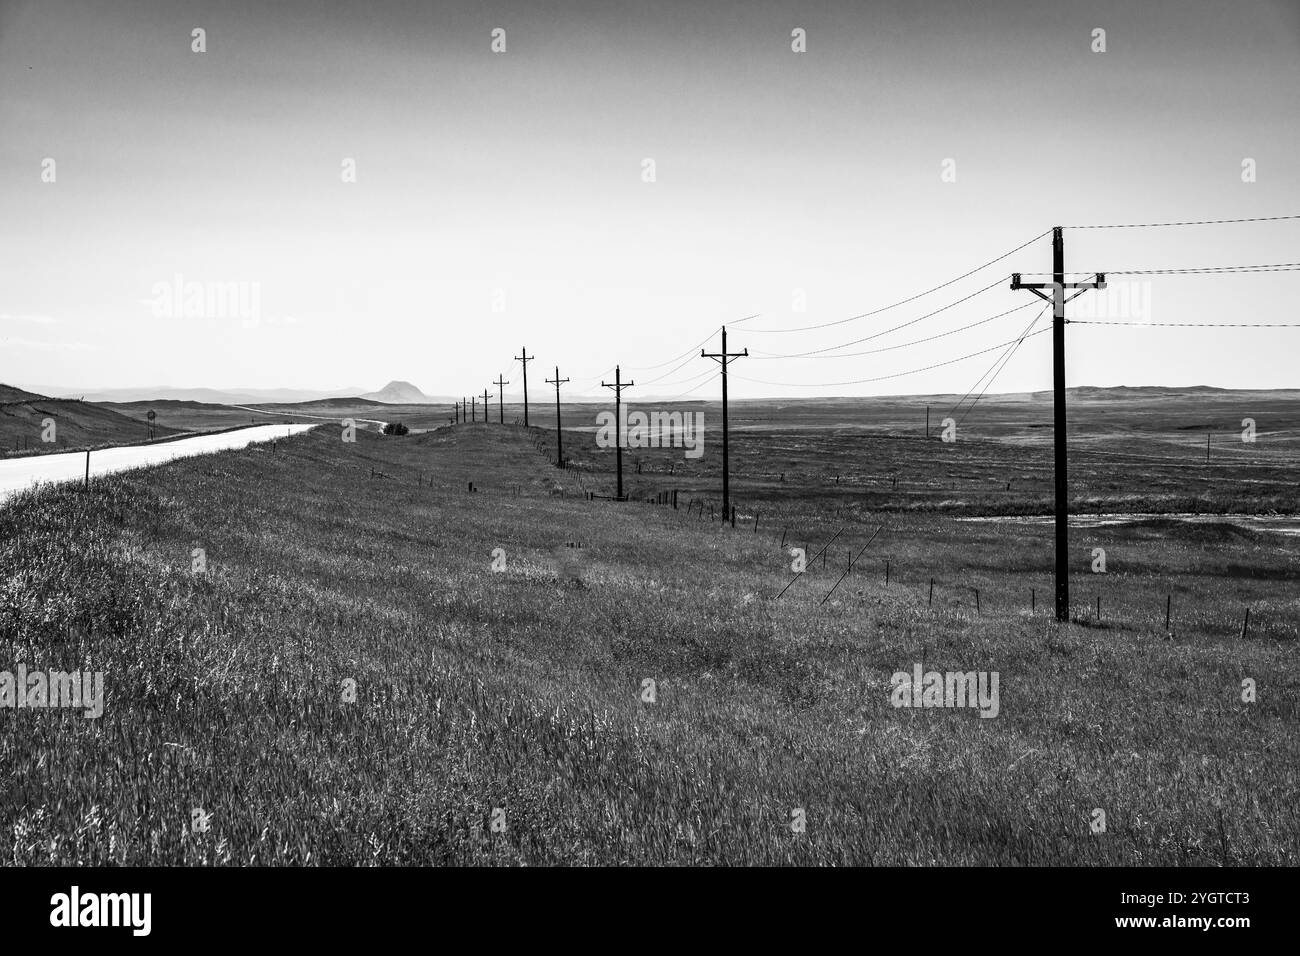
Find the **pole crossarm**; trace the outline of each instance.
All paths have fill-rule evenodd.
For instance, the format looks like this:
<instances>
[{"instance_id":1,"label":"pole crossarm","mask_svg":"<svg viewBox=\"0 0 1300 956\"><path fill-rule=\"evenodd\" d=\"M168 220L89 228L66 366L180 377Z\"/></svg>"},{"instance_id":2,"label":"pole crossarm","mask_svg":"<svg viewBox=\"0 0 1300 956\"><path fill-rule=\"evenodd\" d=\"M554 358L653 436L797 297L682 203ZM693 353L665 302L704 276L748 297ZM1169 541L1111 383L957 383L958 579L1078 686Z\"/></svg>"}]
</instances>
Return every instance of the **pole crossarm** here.
<instances>
[{"instance_id":1,"label":"pole crossarm","mask_svg":"<svg viewBox=\"0 0 1300 956\"><path fill-rule=\"evenodd\" d=\"M1053 282L1037 283L1025 283L1021 281L1021 273L1013 273L1010 288L1014 290L1027 290L1032 292L1042 300L1056 305L1054 294L1058 284ZM1061 290L1071 289L1078 290L1074 294L1062 299L1061 306L1089 290L1100 289L1106 289L1107 285L1104 273L1096 273L1093 281L1089 282L1059 283ZM1053 295L1044 294L1043 290L1053 290Z\"/></svg>"}]
</instances>

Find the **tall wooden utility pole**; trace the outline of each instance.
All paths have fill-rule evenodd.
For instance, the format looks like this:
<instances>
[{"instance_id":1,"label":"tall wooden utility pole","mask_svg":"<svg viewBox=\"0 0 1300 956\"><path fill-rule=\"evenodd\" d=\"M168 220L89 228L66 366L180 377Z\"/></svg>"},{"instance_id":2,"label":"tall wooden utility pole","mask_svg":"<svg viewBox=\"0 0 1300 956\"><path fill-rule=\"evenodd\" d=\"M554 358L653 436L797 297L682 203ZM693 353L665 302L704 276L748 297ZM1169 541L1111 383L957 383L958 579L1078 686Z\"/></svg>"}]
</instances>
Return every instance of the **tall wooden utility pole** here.
<instances>
[{"instance_id":1,"label":"tall wooden utility pole","mask_svg":"<svg viewBox=\"0 0 1300 956\"><path fill-rule=\"evenodd\" d=\"M563 468L564 459L562 453L562 432L560 398L560 386L565 383L570 382L568 378L560 379L557 365L555 369L555 379L544 380L548 383L553 383L556 387L557 445L557 467Z\"/></svg>"},{"instance_id":2,"label":"tall wooden utility pole","mask_svg":"<svg viewBox=\"0 0 1300 956\"><path fill-rule=\"evenodd\" d=\"M615 383L605 383L602 379L601 386L614 389L616 397L616 469L617 477L616 496L618 500L623 500L622 461L622 447L623 443L622 432L621 399L621 392L622 388L634 385L634 382L622 383L620 377L620 368L616 365Z\"/></svg>"},{"instance_id":3,"label":"tall wooden utility pole","mask_svg":"<svg viewBox=\"0 0 1300 956\"><path fill-rule=\"evenodd\" d=\"M705 353L702 349L701 357L711 358L719 361L721 367L722 387L723 441L723 523L725 524L730 513L729 484L729 459L727 366L730 360L748 356L747 348L739 353L727 353L726 330L724 325L721 330L722 353Z\"/></svg>"},{"instance_id":4,"label":"tall wooden utility pole","mask_svg":"<svg viewBox=\"0 0 1300 956\"><path fill-rule=\"evenodd\" d=\"M529 425L527 377L527 373L526 368L527 362L535 358L535 356L527 356L526 347L521 350L521 356L515 358L522 363L523 371L524 413L524 424L526 428Z\"/></svg>"},{"instance_id":5,"label":"tall wooden utility pole","mask_svg":"<svg viewBox=\"0 0 1300 956\"><path fill-rule=\"evenodd\" d=\"M1065 274L1062 227L1053 227L1053 282L1022 284L1020 272L1012 275L1011 289L1027 289L1053 305L1054 480L1055 512L1055 576L1056 620L1069 621L1068 538L1068 515L1066 383L1065 358L1065 304L1086 290L1106 288L1105 275L1097 273L1093 282L1065 283ZM1080 290L1067 298L1066 289ZM1043 289L1051 289L1051 296L1044 294Z\"/></svg>"},{"instance_id":6,"label":"tall wooden utility pole","mask_svg":"<svg viewBox=\"0 0 1300 956\"><path fill-rule=\"evenodd\" d=\"M477 398L472 396L470 400L471 404L471 422L477 422Z\"/></svg>"},{"instance_id":7,"label":"tall wooden utility pole","mask_svg":"<svg viewBox=\"0 0 1300 956\"><path fill-rule=\"evenodd\" d=\"M498 380L492 384L498 385L499 411L499 423L504 425L503 404L503 393L502 391L504 384L509 384L508 381L503 380L503 376L499 372Z\"/></svg>"},{"instance_id":8,"label":"tall wooden utility pole","mask_svg":"<svg viewBox=\"0 0 1300 956\"><path fill-rule=\"evenodd\" d=\"M484 422L488 423L489 419L490 407L489 392L486 387L483 394L484 402Z\"/></svg>"},{"instance_id":9,"label":"tall wooden utility pole","mask_svg":"<svg viewBox=\"0 0 1300 956\"><path fill-rule=\"evenodd\" d=\"M455 423L459 423L460 419L460 408L459 403L454 405L455 415Z\"/></svg>"}]
</instances>

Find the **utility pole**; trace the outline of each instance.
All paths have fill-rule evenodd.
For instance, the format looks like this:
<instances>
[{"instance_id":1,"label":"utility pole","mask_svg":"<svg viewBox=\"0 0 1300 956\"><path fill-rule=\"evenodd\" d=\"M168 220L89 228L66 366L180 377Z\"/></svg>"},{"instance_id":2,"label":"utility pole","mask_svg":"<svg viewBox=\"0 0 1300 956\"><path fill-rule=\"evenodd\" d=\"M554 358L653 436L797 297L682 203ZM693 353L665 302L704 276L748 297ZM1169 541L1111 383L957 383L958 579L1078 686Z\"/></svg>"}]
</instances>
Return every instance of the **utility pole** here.
<instances>
[{"instance_id":1,"label":"utility pole","mask_svg":"<svg viewBox=\"0 0 1300 956\"><path fill-rule=\"evenodd\" d=\"M455 418L455 423L459 423L460 419L460 408L459 403L454 404Z\"/></svg>"},{"instance_id":2,"label":"utility pole","mask_svg":"<svg viewBox=\"0 0 1300 956\"><path fill-rule=\"evenodd\" d=\"M471 421L476 423L477 419L477 397L471 397L471 409L472 417Z\"/></svg>"},{"instance_id":3,"label":"utility pole","mask_svg":"<svg viewBox=\"0 0 1300 956\"><path fill-rule=\"evenodd\" d=\"M499 399L499 423L504 425L503 402L503 388L504 384L509 384L508 381L503 380L503 376L499 373L498 379L494 384L498 385Z\"/></svg>"},{"instance_id":4,"label":"utility pole","mask_svg":"<svg viewBox=\"0 0 1300 956\"><path fill-rule=\"evenodd\" d=\"M545 380L548 384L553 383L556 387L557 442L557 467L563 468L562 442L562 433L560 399L560 386L570 381L568 378L560 379L557 365L555 369L555 379Z\"/></svg>"},{"instance_id":5,"label":"utility pole","mask_svg":"<svg viewBox=\"0 0 1300 956\"><path fill-rule=\"evenodd\" d=\"M931 407L927 404L926 413L926 429L925 436L927 440L929 438L930 430L930 413Z\"/></svg>"},{"instance_id":6,"label":"utility pole","mask_svg":"<svg viewBox=\"0 0 1300 956\"><path fill-rule=\"evenodd\" d=\"M489 393L486 387L483 394L484 402L484 420L485 424L489 422L490 405L489 402Z\"/></svg>"},{"instance_id":7,"label":"utility pole","mask_svg":"<svg viewBox=\"0 0 1300 956\"><path fill-rule=\"evenodd\" d=\"M527 429L529 423L529 419L528 408L529 410L527 383L527 373L526 368L527 362L535 358L535 356L527 356L526 347L521 350L522 352L521 356L515 358L522 363L523 371L524 407L524 424Z\"/></svg>"},{"instance_id":8,"label":"utility pole","mask_svg":"<svg viewBox=\"0 0 1300 956\"><path fill-rule=\"evenodd\" d=\"M1011 290L1026 289L1053 305L1054 479L1055 515L1055 576L1056 620L1068 622L1069 614L1067 437L1065 347L1065 304L1087 290L1106 288L1105 275L1097 273L1093 282L1066 283L1062 227L1053 227L1053 282L1022 284L1020 272L1012 275ZM1066 289L1078 290L1067 299ZM1051 289L1051 296L1044 294L1043 289Z\"/></svg>"},{"instance_id":9,"label":"utility pole","mask_svg":"<svg viewBox=\"0 0 1300 956\"><path fill-rule=\"evenodd\" d=\"M723 431L723 508L724 520L730 509L729 488L729 457L727 368L729 361L735 358L748 356L747 348L739 353L727 353L726 330L724 325L721 330L722 353L705 353L702 349L701 357L711 358L719 361L721 368L722 387Z\"/></svg>"},{"instance_id":10,"label":"utility pole","mask_svg":"<svg viewBox=\"0 0 1300 956\"><path fill-rule=\"evenodd\" d=\"M618 500L623 500L622 461L622 446L623 442L622 433L621 398L621 392L622 388L634 385L635 382L621 383L620 368L616 365L615 383L605 383L602 379L601 386L614 389L616 397L616 467L617 479L616 496Z\"/></svg>"}]
</instances>

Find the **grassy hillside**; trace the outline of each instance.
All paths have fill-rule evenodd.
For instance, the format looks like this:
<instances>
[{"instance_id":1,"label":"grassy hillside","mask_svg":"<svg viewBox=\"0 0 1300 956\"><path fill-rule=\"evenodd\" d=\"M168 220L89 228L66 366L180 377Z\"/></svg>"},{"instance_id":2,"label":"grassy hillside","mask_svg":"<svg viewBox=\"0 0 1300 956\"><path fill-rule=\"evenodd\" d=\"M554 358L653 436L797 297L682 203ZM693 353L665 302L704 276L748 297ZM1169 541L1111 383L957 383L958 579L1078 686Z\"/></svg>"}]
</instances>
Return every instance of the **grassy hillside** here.
<instances>
[{"instance_id":1,"label":"grassy hillside","mask_svg":"<svg viewBox=\"0 0 1300 956\"><path fill-rule=\"evenodd\" d=\"M104 406L75 400L48 398L0 384L0 447L6 456L63 452L116 444L147 442L151 431L142 411L137 419ZM155 422L154 438L164 438L181 433L181 429ZM54 430L49 432L46 420L53 420ZM46 434L53 436L53 441L42 440Z\"/></svg>"},{"instance_id":2,"label":"grassy hillside","mask_svg":"<svg viewBox=\"0 0 1300 956\"><path fill-rule=\"evenodd\" d=\"M0 809L10 863L366 863L1295 864L1300 829L1295 653L1300 635L1300 560L1284 539L1225 527L1110 529L1077 542L1080 606L1105 590L1102 620L1059 627L1044 616L1051 529L961 521L942 513L847 514L828 563L817 562L778 600L792 576L780 526L731 529L672 508L583 500L593 476L551 468L524 429L477 425L394 439L362 431L351 445L328 427L278 444L183 461L73 489L28 492L0 511L5 593L0 598L0 660L48 668L105 670L109 699L98 721L69 712L0 709L0 755L11 783ZM994 720L963 710L894 709L889 677L917 663L926 669L999 671L1002 709ZM820 548L834 528L806 521L787 532ZM1110 549L1111 573L1088 577L1089 550L1101 541ZM885 527L826 602L847 561L881 524ZM1174 632L1163 629L1163 595L1174 593ZM1258 681L1258 702L1241 702L1242 679ZM1239 611L1253 605L1252 630L1239 640ZM206 550L207 571L193 574L193 548ZM1095 809L1106 811L1106 832L1090 832ZM806 833L792 830L793 811L805 812Z\"/></svg>"}]
</instances>

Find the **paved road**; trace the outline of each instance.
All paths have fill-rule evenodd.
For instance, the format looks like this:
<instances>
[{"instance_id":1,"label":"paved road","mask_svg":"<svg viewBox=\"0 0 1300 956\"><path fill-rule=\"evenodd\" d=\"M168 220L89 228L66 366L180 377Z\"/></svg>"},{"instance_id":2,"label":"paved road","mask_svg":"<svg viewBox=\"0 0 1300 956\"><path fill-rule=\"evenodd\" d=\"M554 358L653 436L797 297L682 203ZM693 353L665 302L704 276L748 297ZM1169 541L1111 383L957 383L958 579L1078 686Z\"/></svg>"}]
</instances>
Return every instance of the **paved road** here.
<instances>
[{"instance_id":1,"label":"paved road","mask_svg":"<svg viewBox=\"0 0 1300 956\"><path fill-rule=\"evenodd\" d=\"M240 405L233 405L233 407L264 415L278 415L297 418L309 418L314 420L329 421L341 424L345 418L351 418L353 421L378 425L381 431L387 423L380 420L361 418L354 416L325 416L304 414L299 412L280 412Z\"/></svg>"},{"instance_id":2,"label":"paved road","mask_svg":"<svg viewBox=\"0 0 1300 956\"><path fill-rule=\"evenodd\" d=\"M90 473L92 477L130 469L161 464L178 458L246 447L250 444L284 437L317 427L309 424L284 424L255 426L227 432L198 436L149 445L121 446L90 452ZM36 483L53 483L83 480L86 467L86 452L69 452L18 458L0 461L0 501Z\"/></svg>"}]
</instances>

